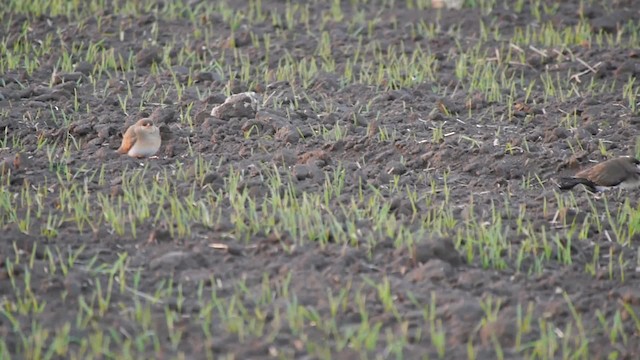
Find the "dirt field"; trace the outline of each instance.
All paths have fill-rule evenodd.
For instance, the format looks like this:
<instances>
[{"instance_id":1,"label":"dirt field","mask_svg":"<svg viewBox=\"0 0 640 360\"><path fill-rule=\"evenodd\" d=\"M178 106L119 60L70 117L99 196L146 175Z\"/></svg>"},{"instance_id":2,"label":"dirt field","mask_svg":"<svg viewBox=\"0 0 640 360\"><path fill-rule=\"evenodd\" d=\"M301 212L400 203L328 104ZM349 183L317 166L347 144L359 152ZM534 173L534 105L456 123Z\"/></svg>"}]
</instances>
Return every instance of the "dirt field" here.
<instances>
[{"instance_id":1,"label":"dirt field","mask_svg":"<svg viewBox=\"0 0 640 360\"><path fill-rule=\"evenodd\" d=\"M572 192L558 192L553 179L617 155L638 155L640 52L640 1L467 1L463 9L432 9L428 1L371 0L335 1L132 1L64 3L4 0L0 33L0 358L315 359L523 359L635 359L640 357L640 211L637 190L614 191L596 198L577 186ZM162 144L157 158L135 159L116 153L127 125L149 116L161 130ZM253 99L211 112L233 93L254 92Z\"/></svg>"}]
</instances>

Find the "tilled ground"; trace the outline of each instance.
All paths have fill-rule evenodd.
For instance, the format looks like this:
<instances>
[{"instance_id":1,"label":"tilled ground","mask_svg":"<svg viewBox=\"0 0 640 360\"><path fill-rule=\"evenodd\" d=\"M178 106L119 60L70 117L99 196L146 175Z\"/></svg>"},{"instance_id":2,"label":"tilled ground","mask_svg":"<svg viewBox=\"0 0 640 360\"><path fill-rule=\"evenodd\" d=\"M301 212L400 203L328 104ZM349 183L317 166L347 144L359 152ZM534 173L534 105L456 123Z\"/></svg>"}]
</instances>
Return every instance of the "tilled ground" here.
<instances>
[{"instance_id":1,"label":"tilled ground","mask_svg":"<svg viewBox=\"0 0 640 360\"><path fill-rule=\"evenodd\" d=\"M601 212L605 202L575 191L579 214L562 211L552 178L614 155L634 155L640 117L630 106L623 87L640 72L640 51L620 45L519 46L508 41L520 29L537 22L527 1L520 13L499 5L489 13L469 8L441 11L408 9L405 4L382 11L380 5L343 6L344 21L326 20L330 2L309 2L309 27L276 27L268 20L256 23L242 22L234 34L221 15L196 21L216 34L214 44L197 39L191 19L171 19L149 12L133 17L105 11L87 20L83 27L64 16L29 17L28 38L35 42L55 33L52 51L42 55L34 73L15 70L0 75L0 133L7 134L3 150L3 186L15 195L35 184L55 185L61 165L76 173L104 167L107 182L87 181L91 194L122 195L121 173L148 166L140 182L152 183L157 175L197 167L196 157L215 165L195 190L196 196L212 188L225 192L225 180L234 170L242 173L240 185L258 203L272 194L261 169L275 166L298 195L325 191L326 179L340 171L344 182L341 194L331 199L325 213L359 225L357 233L378 235L374 243L331 241L322 244L284 232L265 230L246 239L236 233L231 202L222 200L215 227L192 223L189 236L171 236L161 223L148 220L133 234L117 235L104 223L95 231L80 231L70 220L62 223L53 239L19 230L19 220L7 221L0 240L1 337L9 353L25 354L24 338L38 331L33 324L49 330L48 345L64 323L70 323L70 352L82 353L83 340L101 328L114 339L136 339L142 334L154 334L131 352L135 356L204 358L208 356L310 358L394 357L466 359L471 344L477 358L555 358L575 354L601 359L614 352L628 359L640 357L639 323L633 314L640 314L637 235L624 245L614 239L611 228L586 225L587 239L566 243L564 218L574 216L581 225L591 205ZM384 50L411 53L419 46L434 56L433 80L395 88L345 81L345 69L355 56L374 56L354 53L360 32L370 32ZM178 65L182 52L225 59L234 71L234 51L244 54L250 63L267 61L271 69L288 56L299 62L313 58L322 36L329 36L335 71L319 71L309 83L276 81L253 84L209 68ZM483 264L480 255L470 257L464 252L466 239L433 228L420 216L446 201L458 227L471 218L481 227L499 224L509 244L498 264ZM582 15L594 33L615 37L617 28L640 16L640 3L619 1L605 8L576 1L542 2L558 8L545 22L560 30L574 27ZM515 99L508 88L497 88L494 100L457 79L456 59L477 46L482 62L518 79ZM394 234L383 235L366 219L340 218L341 206L375 197L378 192L389 206L389 214L417 236L415 245L398 244ZM163 142L158 159L135 160L115 153L127 124L149 115L161 127ZM73 59L76 71L53 74L69 44L98 43L103 51L112 51L135 64L133 70L100 72L101 62ZM526 236L517 231L520 210L536 230L560 236L543 263L527 250L518 269L518 255ZM235 108L213 118L211 109L225 101L225 89L235 93L254 91L264 100L259 108ZM38 144L41 138L81 144L54 167ZM127 284L108 282L119 274L98 276L86 270L90 263L113 264L126 253ZM24 15L3 18L2 39L19 43ZM52 272L49 260L83 247L69 272ZM46 309L42 313L18 312L10 307L31 292ZM409 187L422 197L433 193L434 206L421 203L415 210L400 190ZM634 208L638 191L625 191L619 196L609 195L607 206L615 213L627 197ZM246 333L219 314L239 305ZM95 292L113 286L110 304L100 313ZM380 328L378 337L359 342L363 322ZM410 30L419 23L438 25L432 37L417 35ZM96 307L96 313L85 327L78 325L78 309ZM349 20L364 13L372 29L354 29ZM545 81L566 81L574 87L550 93ZM481 22L500 32L499 38L481 39ZM397 311L389 310L378 290L385 284ZM251 35L271 34L268 57L264 40L257 47ZM524 62L501 63L508 50L523 56ZM187 196L193 183L173 185L179 196ZM263 1L264 8L285 10L283 1ZM146 93L152 86L168 95L163 101ZM214 303L211 322L203 325L206 304ZM113 339L104 352L124 356ZM251 315L264 325L262 332L250 326ZM570 249L571 261L565 261L558 243ZM183 332L177 347L171 344L176 328ZM439 330L443 334L445 353L438 353ZM148 319L137 318L139 307L148 309ZM326 329L315 317L335 320ZM51 199L45 205L54 210L64 206ZM69 124L60 126L61 112L71 117ZM167 309L181 315L169 323ZM125 115L120 98L129 96ZM246 2L236 2L237 9L246 9ZM266 288L274 289L265 301ZM179 95L175 84L185 87Z\"/></svg>"}]
</instances>

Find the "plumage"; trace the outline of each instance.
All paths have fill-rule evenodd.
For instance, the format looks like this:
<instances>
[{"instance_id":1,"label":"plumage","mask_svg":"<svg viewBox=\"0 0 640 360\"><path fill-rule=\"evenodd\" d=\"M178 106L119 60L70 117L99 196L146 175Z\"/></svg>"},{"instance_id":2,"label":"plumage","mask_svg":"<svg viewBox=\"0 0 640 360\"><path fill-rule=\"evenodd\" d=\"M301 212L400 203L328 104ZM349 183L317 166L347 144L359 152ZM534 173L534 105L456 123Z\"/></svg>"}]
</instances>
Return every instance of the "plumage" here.
<instances>
[{"instance_id":1,"label":"plumage","mask_svg":"<svg viewBox=\"0 0 640 360\"><path fill-rule=\"evenodd\" d=\"M154 125L152 121L146 118L140 120L128 128L123 136L121 145L118 149L117 152L121 154L126 154L132 157L139 158L153 156L159 150L161 143L161 139L158 127Z\"/></svg>"},{"instance_id":2,"label":"plumage","mask_svg":"<svg viewBox=\"0 0 640 360\"><path fill-rule=\"evenodd\" d=\"M126 154L136 142L135 127L137 125L133 125L128 128L123 136L121 145L117 151L121 154Z\"/></svg>"},{"instance_id":3,"label":"plumage","mask_svg":"<svg viewBox=\"0 0 640 360\"><path fill-rule=\"evenodd\" d=\"M562 177L558 179L558 187L562 190L568 190L579 184L584 185L590 192L601 192L613 187L628 188L636 187L640 185L640 160L633 157L618 157L597 164L589 168L580 171L571 177Z\"/></svg>"}]
</instances>

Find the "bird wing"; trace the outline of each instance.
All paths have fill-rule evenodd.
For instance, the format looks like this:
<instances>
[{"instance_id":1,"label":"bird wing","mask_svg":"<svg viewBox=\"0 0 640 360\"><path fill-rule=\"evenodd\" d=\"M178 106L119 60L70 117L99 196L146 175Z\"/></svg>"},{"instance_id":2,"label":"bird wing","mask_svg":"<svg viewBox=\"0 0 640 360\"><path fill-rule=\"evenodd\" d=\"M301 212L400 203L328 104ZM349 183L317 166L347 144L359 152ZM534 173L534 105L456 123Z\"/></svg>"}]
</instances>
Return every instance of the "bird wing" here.
<instances>
[{"instance_id":1,"label":"bird wing","mask_svg":"<svg viewBox=\"0 0 640 360\"><path fill-rule=\"evenodd\" d=\"M605 164L603 163L598 164L591 168L582 171L574 176L585 178L600 186L614 186L618 185L624 180L627 173L625 168L618 162L614 162L606 164L608 169L604 170Z\"/></svg>"},{"instance_id":2,"label":"bird wing","mask_svg":"<svg viewBox=\"0 0 640 360\"><path fill-rule=\"evenodd\" d=\"M126 154L131 148L135 143L137 139L135 131L135 125L133 125L128 128L123 137L121 145L117 151L121 154Z\"/></svg>"}]
</instances>

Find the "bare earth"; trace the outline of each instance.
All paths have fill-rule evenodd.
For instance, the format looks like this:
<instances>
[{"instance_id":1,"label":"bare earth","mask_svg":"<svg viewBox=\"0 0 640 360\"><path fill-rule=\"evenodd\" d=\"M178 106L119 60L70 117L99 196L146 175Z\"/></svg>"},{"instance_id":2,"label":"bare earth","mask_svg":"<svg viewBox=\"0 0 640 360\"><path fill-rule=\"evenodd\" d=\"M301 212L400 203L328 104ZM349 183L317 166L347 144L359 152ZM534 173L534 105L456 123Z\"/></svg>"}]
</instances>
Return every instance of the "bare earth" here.
<instances>
[{"instance_id":1,"label":"bare earth","mask_svg":"<svg viewBox=\"0 0 640 360\"><path fill-rule=\"evenodd\" d=\"M552 179L613 156L635 154L640 116L625 96L625 86L640 73L640 50L626 47L624 39L618 46L577 41L566 46L545 46L544 40L517 44L508 40L536 21L527 0L521 13L498 5L490 12L468 7L458 10L411 9L401 0L392 9L373 4L342 5L343 21L330 19L331 1L309 1L309 24L275 25L270 16L251 22L241 19L233 35L229 21L216 12L197 18L144 10L133 16L107 10L84 19L83 26L65 16L4 15L0 37L13 46L21 39L22 23L29 18L28 43L35 44L52 34L51 51L41 54L33 74L19 68L0 74L0 124L3 199L19 209L13 219L3 206L0 240L0 333L5 354L38 358L32 351L40 341L44 354L68 323L67 350L51 356L88 358L96 342L106 358L360 358L470 358L470 348L476 359L604 358L633 359L640 357L640 271L638 217L620 218L620 208L636 213L638 190L614 192L596 200L577 187L573 193L558 193ZM156 216L160 207L171 213L173 204L153 205L149 216L119 233L105 220L100 198L124 200L122 208L129 218L142 215L127 202L127 187L148 186L168 180L172 194L185 203L200 201L211 212L212 224L188 220L188 232L168 231L179 224ZM267 213L275 193L266 177L280 173L283 187L276 190L299 199L327 192L327 183L339 176L342 188L316 209L322 233L289 229L284 217L253 232L239 225L234 192L242 192L257 205L257 214ZM576 28L581 13L593 34L616 38L616 28L640 17L640 1L618 1L605 7L573 0L544 3L557 8L543 21L558 30ZM369 51L357 52L359 38L380 43L381 51L411 54L419 47L436 61L425 73L397 74L408 83L395 85L387 73L378 81L346 80L345 69L375 75L383 63ZM126 126L148 115L159 125L164 139L157 158L137 160L116 153ZM276 72L245 78L237 55L256 68L276 69L284 58L300 64L316 59L319 69L309 81L279 81ZM64 183L86 186L90 216L100 225L79 227L57 195ZM477 65L515 78L515 89L476 90L470 86ZM210 114L229 94L253 91L261 98L260 107L228 109L218 118ZM98 53L114 53L133 65L101 71L101 58L86 62L87 45L100 42ZM46 186L41 217L26 212L20 193ZM328 35L334 71L322 70L318 44ZM474 52L481 61L468 65L465 80L458 79L457 60ZM371 199L386 208L385 225L377 224L367 211ZM63 72L59 60L74 44L84 44L71 61L76 67ZM61 216L55 235L44 231L49 213ZM45 310L19 310L19 301L34 298ZM262 8L284 13L284 1L262 0ZM421 24L436 26L429 37L414 30ZM97 296L111 290L110 302L102 309ZM49 157L41 139L59 144ZM194 33L206 29L214 36L206 41ZM246 1L234 1L232 6L247 12ZM67 270L62 270L70 254L78 254ZM18 223L31 215L28 232ZM547 244L530 240L544 232ZM564 84L554 93L544 84ZM366 70L358 57L376 66ZM103 170L102 179L86 175ZM58 177L68 170L73 178ZM201 172L202 161L211 165Z\"/></svg>"}]
</instances>

